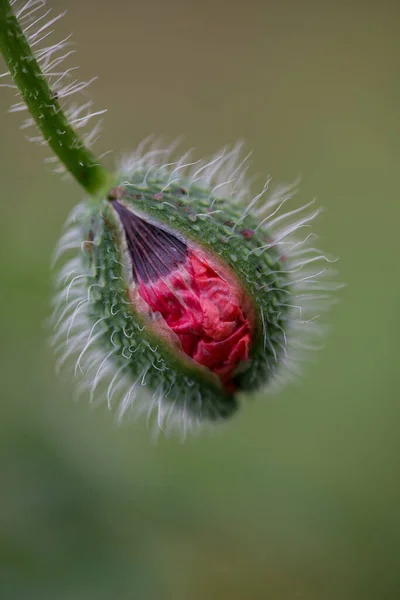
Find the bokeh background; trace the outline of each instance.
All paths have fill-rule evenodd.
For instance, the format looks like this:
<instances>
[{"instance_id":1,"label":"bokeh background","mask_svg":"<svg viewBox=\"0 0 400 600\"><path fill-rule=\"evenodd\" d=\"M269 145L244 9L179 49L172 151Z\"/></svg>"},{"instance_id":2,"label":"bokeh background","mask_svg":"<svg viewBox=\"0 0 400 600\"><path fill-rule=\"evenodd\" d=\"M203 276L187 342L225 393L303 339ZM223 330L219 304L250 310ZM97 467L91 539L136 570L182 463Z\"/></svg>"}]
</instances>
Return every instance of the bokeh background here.
<instances>
[{"instance_id":1,"label":"bokeh background","mask_svg":"<svg viewBox=\"0 0 400 600\"><path fill-rule=\"evenodd\" d=\"M332 332L316 363L307 366L304 381L273 397L266 395L245 403L237 416L219 431L180 443L178 439L151 441L144 422L118 427L110 413L73 400L74 381L56 378L45 322L51 300L50 257L66 215L82 194L75 182L64 183L44 165L45 150L25 141L18 115L7 115L12 91L0 89L0 170L1 192L0 247L0 598L7 600L162 600L296 600L394 599L400 597L399 305L400 301L399 267L400 39L398 33L400 10L396 2L341 2L246 0L156 0L70 1L48 0L55 9L69 8L58 28L60 38L74 31L82 77L100 76L90 91L98 108L109 108L98 150L117 150L106 159L110 165L122 150L131 151L143 137L154 131L168 142L183 134L183 149L196 146L199 157L241 137L254 152L251 173L289 182L302 174L300 202L316 197L327 210L318 224L322 247L341 257L339 278L348 283L330 317Z\"/></svg>"}]
</instances>

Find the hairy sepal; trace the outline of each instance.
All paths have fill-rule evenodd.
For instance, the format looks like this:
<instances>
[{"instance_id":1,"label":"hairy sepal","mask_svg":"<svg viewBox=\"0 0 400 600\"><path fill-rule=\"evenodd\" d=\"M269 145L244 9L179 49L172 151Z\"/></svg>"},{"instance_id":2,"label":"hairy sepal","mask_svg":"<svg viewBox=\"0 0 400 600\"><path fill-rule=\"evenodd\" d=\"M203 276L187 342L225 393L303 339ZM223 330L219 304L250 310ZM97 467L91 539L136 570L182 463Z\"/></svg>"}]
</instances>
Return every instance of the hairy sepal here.
<instances>
[{"instance_id":1,"label":"hairy sepal","mask_svg":"<svg viewBox=\"0 0 400 600\"><path fill-rule=\"evenodd\" d=\"M307 230L319 211L309 208L311 204L286 212L281 209L294 195L294 186L280 186L267 194L269 180L259 194L251 199L244 178L243 162L238 161L238 147L206 162L185 164L187 157L175 163L160 165L158 158L169 154L155 149L141 157L139 152L119 173L116 186L99 206L81 205L70 220L56 256L76 247L78 254L63 270L59 278L60 291L56 300L55 319L58 329L56 340L60 347L62 364L72 355L78 355L75 371L84 373L84 385L94 400L101 381L108 382L103 394L111 408L115 403L119 420L132 410L156 415L156 427L186 429L206 421L223 419L235 412L240 392L265 388L272 389L301 373L299 363L308 352L319 348L318 341L323 330L317 323L320 312L331 305L330 292L339 287L329 281L331 260L312 245L317 236ZM188 245L210 257L241 286L252 306L252 334L250 359L235 375L236 393L225 393L216 377L186 358L131 302L132 275L123 227L112 205L116 199L136 215L174 234ZM226 165L237 177L227 178Z\"/></svg>"}]
</instances>

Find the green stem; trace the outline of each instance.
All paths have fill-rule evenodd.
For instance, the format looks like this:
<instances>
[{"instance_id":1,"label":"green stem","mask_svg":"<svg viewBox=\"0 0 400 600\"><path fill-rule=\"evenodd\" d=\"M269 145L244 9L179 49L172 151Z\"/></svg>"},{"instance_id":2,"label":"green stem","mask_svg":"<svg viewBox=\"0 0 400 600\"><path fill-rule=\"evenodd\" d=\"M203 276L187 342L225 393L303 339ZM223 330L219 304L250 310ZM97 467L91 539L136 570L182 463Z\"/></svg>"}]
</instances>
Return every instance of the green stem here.
<instances>
[{"instance_id":1,"label":"green stem","mask_svg":"<svg viewBox=\"0 0 400 600\"><path fill-rule=\"evenodd\" d=\"M4 58L10 72L29 110L44 138L66 168L85 189L89 193L94 196L101 194L112 184L112 176L89 149L85 147L84 143L71 126L61 108L58 100L53 93L34 55L27 39L10 5L9 0L0 0L0 51Z\"/></svg>"}]
</instances>

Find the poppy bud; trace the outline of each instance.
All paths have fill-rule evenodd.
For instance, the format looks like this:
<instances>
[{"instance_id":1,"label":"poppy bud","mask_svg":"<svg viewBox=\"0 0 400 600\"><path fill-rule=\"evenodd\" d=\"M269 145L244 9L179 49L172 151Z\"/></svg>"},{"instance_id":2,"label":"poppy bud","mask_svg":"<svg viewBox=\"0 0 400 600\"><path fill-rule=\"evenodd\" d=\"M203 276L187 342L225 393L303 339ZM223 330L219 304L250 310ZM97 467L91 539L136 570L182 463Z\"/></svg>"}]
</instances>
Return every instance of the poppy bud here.
<instances>
[{"instance_id":1,"label":"poppy bud","mask_svg":"<svg viewBox=\"0 0 400 600\"><path fill-rule=\"evenodd\" d=\"M319 211L306 212L307 206L285 213L280 211L293 195L293 187L279 188L265 200L268 185L252 200L244 181L243 163L238 164L236 148L205 163L184 164L184 160L163 166L158 149L137 157L118 174L117 184L98 205L83 204L74 212L56 256L75 247L79 253L63 269L59 277L60 290L55 305L56 337L61 353L60 364L73 354L77 355L75 371L84 373L84 386L89 387L92 399L102 380L108 382L103 391L110 407L116 403L119 419L133 408L151 415L155 408L159 428L169 425L187 426L226 418L236 410L240 393L254 391L273 383L291 362L294 353L311 342L302 342L298 334L303 330L314 335L316 326L313 302L319 311L326 304L328 284L319 282L326 269L313 268L320 261L331 261L309 244L314 234L299 235L311 222ZM290 220L295 214L300 216L296 223Z\"/></svg>"}]
</instances>

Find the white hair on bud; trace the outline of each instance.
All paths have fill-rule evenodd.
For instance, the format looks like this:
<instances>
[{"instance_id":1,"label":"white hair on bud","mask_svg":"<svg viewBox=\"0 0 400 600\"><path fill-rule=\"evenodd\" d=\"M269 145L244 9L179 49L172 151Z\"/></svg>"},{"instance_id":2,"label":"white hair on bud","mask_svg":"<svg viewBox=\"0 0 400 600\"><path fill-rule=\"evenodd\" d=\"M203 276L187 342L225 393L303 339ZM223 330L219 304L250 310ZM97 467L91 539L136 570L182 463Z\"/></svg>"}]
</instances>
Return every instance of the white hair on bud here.
<instances>
[{"instance_id":1,"label":"white hair on bud","mask_svg":"<svg viewBox=\"0 0 400 600\"><path fill-rule=\"evenodd\" d=\"M281 292L287 295L287 302L282 303L283 310L281 330L282 336L279 340L271 340L265 316L261 310L261 319L264 330L264 347L273 352L269 359L274 375L268 386L268 391L278 389L290 379L301 375L301 364L308 353L320 349L322 336L326 328L319 324L321 315L332 303L330 292L340 288L334 282L334 272L330 265L336 261L315 247L316 235L307 231L319 213L311 202L299 208L287 209L295 193L295 185L278 186L270 191L270 177L257 195L251 198L245 176L248 165L248 155L244 161L240 156L241 145L225 149L205 161L189 160L188 154L175 161L171 161L176 145L161 150L153 138L147 138L132 157L124 158L120 165L119 176L128 178L124 185L129 186L129 177L135 172L144 173L144 181L149 173L188 188L194 182L233 199L231 204L242 207L233 230L241 224L247 215L253 215L270 242L248 252L261 254L272 248L278 251L277 270L290 276L289 281L281 286ZM184 438L188 430L197 430L200 424L198 418L192 416L185 403L179 408L167 398L173 387L164 395L161 386L152 393L145 390L147 369L134 379L129 370L129 362L136 350L131 346L126 356L112 338L121 330L115 329L111 336L109 348L98 343L104 334L110 335L101 318L94 322L89 313L97 283L88 287L87 278L94 274L87 271L84 258L85 248L82 223L86 221L89 209L83 202L73 210L66 223L65 230L54 255L55 264L66 254L69 258L56 277L57 292L52 319L56 332L53 340L58 356L57 369L75 357L75 375L81 379L79 391L89 393L91 402L104 402L120 422L129 414L145 416L154 426L154 432L180 431ZM268 286L258 282L258 294L268 293ZM282 351L279 358L272 342ZM273 363L278 361L281 366L275 370Z\"/></svg>"},{"instance_id":2,"label":"white hair on bud","mask_svg":"<svg viewBox=\"0 0 400 600\"><path fill-rule=\"evenodd\" d=\"M98 118L107 110L94 110L92 101L86 97L86 91L89 85L98 78L94 77L86 82L75 78L75 72L79 67L75 66L63 67L63 63L68 61L77 51L72 48L71 35L57 42L51 42L54 33L53 26L64 16L65 12L52 16L52 9L47 9L45 0L11 0L11 5L44 75L55 97L60 103L70 125L74 127L79 133L85 146L92 147L97 140L102 123ZM57 163L54 172L66 174L65 167L59 163L57 158L51 156L45 163ZM26 104L22 101L18 101L10 107L9 112L19 112L27 110ZM37 142L43 144L48 143L40 135L26 136L29 141ZM34 125L34 118L28 117L20 128L25 129ZM12 84L5 83L0 86L13 88L20 95L16 86ZM70 102L72 96L81 96L81 102ZM9 73L3 73L0 77L6 77Z\"/></svg>"}]
</instances>

